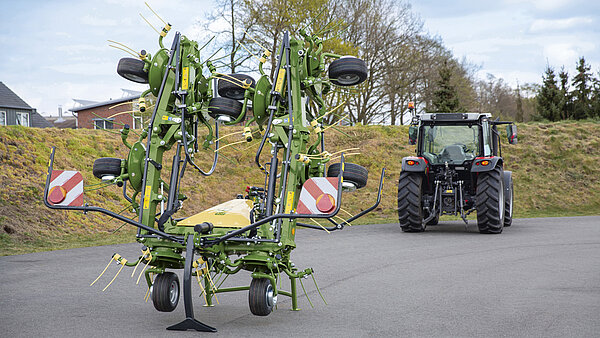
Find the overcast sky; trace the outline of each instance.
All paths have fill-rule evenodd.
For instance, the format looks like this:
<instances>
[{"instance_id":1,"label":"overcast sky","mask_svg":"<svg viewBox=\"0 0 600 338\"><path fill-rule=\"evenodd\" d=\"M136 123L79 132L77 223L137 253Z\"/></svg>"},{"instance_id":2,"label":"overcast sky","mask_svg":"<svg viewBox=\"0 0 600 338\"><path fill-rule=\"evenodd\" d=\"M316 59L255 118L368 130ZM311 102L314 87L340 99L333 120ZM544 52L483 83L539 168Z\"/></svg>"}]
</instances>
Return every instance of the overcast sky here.
<instances>
[{"instance_id":1,"label":"overcast sky","mask_svg":"<svg viewBox=\"0 0 600 338\"><path fill-rule=\"evenodd\" d=\"M55 115L59 104L66 110L73 107L73 98L100 101L121 97L121 88L143 90L147 87L123 79L116 74L116 66L119 59L129 55L108 46L107 38L126 44L136 50L145 49L152 53L157 49L157 34L139 17L140 12L158 28L163 24L146 8L143 0L37 1L31 0L11 1L3 0L0 21L0 79L30 105L45 115ZM451 0L412 0L413 10L420 16L429 32L440 37L459 59L463 57L481 66L480 77L489 73L502 78L510 84L533 82L539 83L547 62L556 68L564 65L572 75L579 56L585 56L596 74L600 68L600 1L594 0ZM198 22L204 19L205 12L213 2L208 0L149 0L150 5L177 30L191 38L203 40L207 38ZM169 45L172 32L166 40Z\"/></svg>"}]
</instances>

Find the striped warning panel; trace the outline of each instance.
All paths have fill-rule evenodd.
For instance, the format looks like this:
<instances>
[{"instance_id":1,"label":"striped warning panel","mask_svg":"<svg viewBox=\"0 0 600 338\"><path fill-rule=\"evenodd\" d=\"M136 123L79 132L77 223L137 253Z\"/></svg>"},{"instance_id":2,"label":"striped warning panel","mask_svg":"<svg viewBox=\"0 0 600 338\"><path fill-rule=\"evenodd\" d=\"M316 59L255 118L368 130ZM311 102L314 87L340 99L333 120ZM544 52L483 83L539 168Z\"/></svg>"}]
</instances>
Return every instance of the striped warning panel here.
<instances>
[{"instance_id":1,"label":"striped warning panel","mask_svg":"<svg viewBox=\"0 0 600 338\"><path fill-rule=\"evenodd\" d=\"M54 205L69 206L81 206L84 204L83 193L83 178L80 172L76 171L69 171L53 170L51 175L48 196L48 202Z\"/></svg>"},{"instance_id":2,"label":"striped warning panel","mask_svg":"<svg viewBox=\"0 0 600 338\"><path fill-rule=\"evenodd\" d=\"M303 185L300 195L296 212L299 214L325 214L332 213L335 209L337 205L338 188L339 178L335 177L315 177L307 180Z\"/></svg>"}]
</instances>

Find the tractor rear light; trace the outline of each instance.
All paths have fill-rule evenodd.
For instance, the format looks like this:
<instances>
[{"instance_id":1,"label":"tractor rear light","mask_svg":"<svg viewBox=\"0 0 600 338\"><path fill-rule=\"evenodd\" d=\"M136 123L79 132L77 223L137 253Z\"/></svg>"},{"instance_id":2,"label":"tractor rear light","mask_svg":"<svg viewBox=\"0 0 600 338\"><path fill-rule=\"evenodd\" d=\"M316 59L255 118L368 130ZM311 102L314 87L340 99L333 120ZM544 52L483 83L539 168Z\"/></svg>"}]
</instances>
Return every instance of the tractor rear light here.
<instances>
[{"instance_id":1,"label":"tractor rear light","mask_svg":"<svg viewBox=\"0 0 600 338\"><path fill-rule=\"evenodd\" d=\"M485 160L483 161L481 161L480 164L484 166L487 166L489 163L489 161Z\"/></svg>"},{"instance_id":2,"label":"tractor rear light","mask_svg":"<svg viewBox=\"0 0 600 338\"><path fill-rule=\"evenodd\" d=\"M407 163L409 166L413 166L414 165L419 163L417 162L416 162L413 160L408 160Z\"/></svg>"}]
</instances>

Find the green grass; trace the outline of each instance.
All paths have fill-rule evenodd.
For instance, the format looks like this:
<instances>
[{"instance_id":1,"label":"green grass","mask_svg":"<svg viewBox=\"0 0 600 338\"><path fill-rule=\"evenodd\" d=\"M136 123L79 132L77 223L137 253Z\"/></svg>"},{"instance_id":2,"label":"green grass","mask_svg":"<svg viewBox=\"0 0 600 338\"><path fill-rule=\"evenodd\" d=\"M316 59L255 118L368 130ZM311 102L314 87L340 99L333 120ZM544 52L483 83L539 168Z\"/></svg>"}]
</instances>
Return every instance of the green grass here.
<instances>
[{"instance_id":1,"label":"green grass","mask_svg":"<svg viewBox=\"0 0 600 338\"><path fill-rule=\"evenodd\" d=\"M92 162L99 157L126 157L126 149L115 135L95 130L76 130L38 129L11 126L0 128L0 255L5 255L134 241L134 229L128 225L116 234L111 232L122 224L108 217L96 214L50 210L41 202L51 145L57 147L55 169L80 170L87 186L99 182L92 174ZM600 214L600 132L599 121L568 122L519 124L519 144L512 146L503 141L502 148L506 170L513 170L515 194L515 217L550 217ZM379 175L382 167L387 167L381 205L355 224L366 223L397 222L396 209L397 180L399 176L402 157L414 154L414 146L408 145L408 128L404 126L354 126L329 129L326 141L327 149L330 153L359 146L361 154L347 157L347 160L369 168L369 181L365 189L344 195L343 209L354 214L370 206L376 200ZM188 168L181 192L189 197L178 216L188 216L230 199L243 192L247 185L263 185L264 177L254 164L254 157L259 139L252 144L243 144L224 149L215 174L206 178ZM127 205L118 187L109 187L104 189L86 193L86 203L116 211L123 209ZM208 169L212 162L212 151L197 154L196 161L200 167ZM170 170L171 155L166 153L163 172ZM234 135L225 139L224 143L239 141L239 136ZM240 128L224 128L222 135L236 131ZM266 161L268 151L261 158Z\"/></svg>"}]
</instances>

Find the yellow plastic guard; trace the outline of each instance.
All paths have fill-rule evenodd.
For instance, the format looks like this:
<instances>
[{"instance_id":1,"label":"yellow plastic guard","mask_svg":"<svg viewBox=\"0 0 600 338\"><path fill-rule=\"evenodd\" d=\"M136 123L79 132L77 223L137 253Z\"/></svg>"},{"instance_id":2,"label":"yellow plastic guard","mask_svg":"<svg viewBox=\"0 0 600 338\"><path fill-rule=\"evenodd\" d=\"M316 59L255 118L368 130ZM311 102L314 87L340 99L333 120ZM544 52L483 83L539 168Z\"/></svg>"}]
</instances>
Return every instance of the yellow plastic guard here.
<instances>
[{"instance_id":1,"label":"yellow plastic guard","mask_svg":"<svg viewBox=\"0 0 600 338\"><path fill-rule=\"evenodd\" d=\"M285 78L285 68L284 70L283 68L279 70L276 82L275 89L276 92L281 93L281 92Z\"/></svg>"},{"instance_id":2,"label":"yellow plastic guard","mask_svg":"<svg viewBox=\"0 0 600 338\"><path fill-rule=\"evenodd\" d=\"M233 199L208 209L197 214L189 217L177 223L178 226L193 226L206 222L212 223L214 227L220 227L241 228L250 224L250 211L252 210L253 204L252 200L242 199Z\"/></svg>"},{"instance_id":3,"label":"yellow plastic guard","mask_svg":"<svg viewBox=\"0 0 600 338\"><path fill-rule=\"evenodd\" d=\"M182 90L186 90L188 89L189 75L189 67L183 67L182 72L182 79L181 88Z\"/></svg>"}]
</instances>

